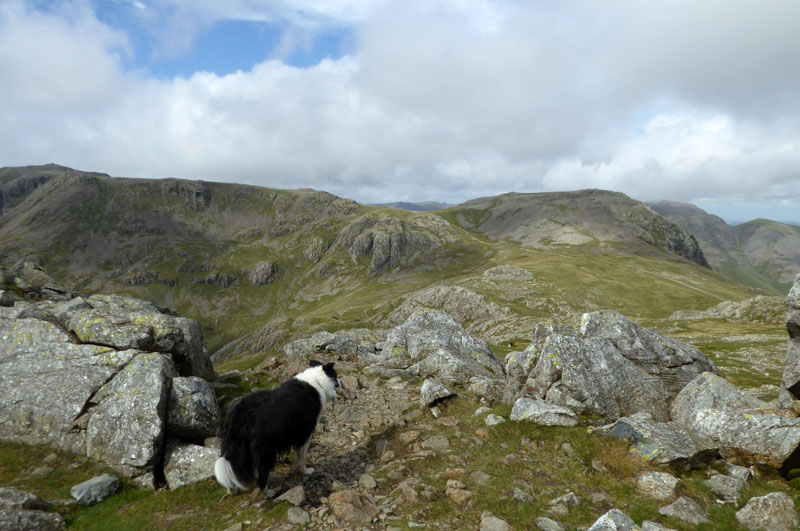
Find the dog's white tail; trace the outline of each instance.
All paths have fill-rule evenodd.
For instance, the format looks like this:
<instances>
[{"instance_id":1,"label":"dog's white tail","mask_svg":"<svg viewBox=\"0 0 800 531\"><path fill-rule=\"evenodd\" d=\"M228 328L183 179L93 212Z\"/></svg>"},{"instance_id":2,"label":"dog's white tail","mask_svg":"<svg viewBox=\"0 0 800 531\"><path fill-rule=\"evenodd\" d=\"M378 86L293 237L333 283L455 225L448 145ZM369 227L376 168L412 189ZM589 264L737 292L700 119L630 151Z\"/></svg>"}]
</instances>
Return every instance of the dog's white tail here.
<instances>
[{"instance_id":1,"label":"dog's white tail","mask_svg":"<svg viewBox=\"0 0 800 531\"><path fill-rule=\"evenodd\" d=\"M233 470L230 462L223 457L220 457L216 460L214 470L216 479L219 483L230 492L237 490L248 490L239 480Z\"/></svg>"}]
</instances>

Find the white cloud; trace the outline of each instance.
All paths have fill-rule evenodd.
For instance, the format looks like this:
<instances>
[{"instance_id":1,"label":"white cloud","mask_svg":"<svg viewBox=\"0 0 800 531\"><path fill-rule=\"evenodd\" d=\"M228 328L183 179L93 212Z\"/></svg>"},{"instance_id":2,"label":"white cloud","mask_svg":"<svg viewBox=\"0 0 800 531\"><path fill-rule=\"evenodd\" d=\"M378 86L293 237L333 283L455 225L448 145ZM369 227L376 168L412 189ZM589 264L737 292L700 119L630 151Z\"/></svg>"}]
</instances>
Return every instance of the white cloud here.
<instances>
[{"instance_id":1,"label":"white cloud","mask_svg":"<svg viewBox=\"0 0 800 531\"><path fill-rule=\"evenodd\" d=\"M641 199L797 202L800 177L800 33L790 31L800 4L775 0L753 4L739 0L648 2L646 8L634 1L530 3L455 0L450 2L255 2L145 2L148 12L167 5L174 14L188 12L203 23L224 18L276 17L323 29L329 25L350 24L358 29L354 54L299 70L274 59L223 77L208 72L159 82L143 72L123 72L119 58L131 53L127 37L101 23L83 1L46 14L14 1L0 6L0 159L6 165L53 162L124 176L203 178L291 188L309 186L366 201L437 199L450 202L507 192L599 188L615 189Z\"/></svg>"}]
</instances>

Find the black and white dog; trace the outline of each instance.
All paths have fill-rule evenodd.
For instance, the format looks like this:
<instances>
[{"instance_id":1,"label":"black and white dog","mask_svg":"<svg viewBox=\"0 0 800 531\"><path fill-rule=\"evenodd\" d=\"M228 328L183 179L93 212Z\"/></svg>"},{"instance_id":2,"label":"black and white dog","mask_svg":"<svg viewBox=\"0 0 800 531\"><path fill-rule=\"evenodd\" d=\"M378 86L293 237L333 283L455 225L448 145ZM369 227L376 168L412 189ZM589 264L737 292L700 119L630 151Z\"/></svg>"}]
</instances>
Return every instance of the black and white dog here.
<instances>
[{"instance_id":1,"label":"black and white dog","mask_svg":"<svg viewBox=\"0 0 800 531\"><path fill-rule=\"evenodd\" d=\"M314 469L306 467L306 455L312 436L326 406L330 402L336 403L336 391L341 384L334 369L334 363L322 364L315 360L310 362L310 367L272 390L258 391L248 394L231 410L223 429L221 456L215 463L215 475L218 482L230 492L237 490L246 490L255 482L262 492L266 493L268 476L276 464L278 456L294 448L297 454L292 469L299 469L302 474L311 475Z\"/></svg>"}]
</instances>

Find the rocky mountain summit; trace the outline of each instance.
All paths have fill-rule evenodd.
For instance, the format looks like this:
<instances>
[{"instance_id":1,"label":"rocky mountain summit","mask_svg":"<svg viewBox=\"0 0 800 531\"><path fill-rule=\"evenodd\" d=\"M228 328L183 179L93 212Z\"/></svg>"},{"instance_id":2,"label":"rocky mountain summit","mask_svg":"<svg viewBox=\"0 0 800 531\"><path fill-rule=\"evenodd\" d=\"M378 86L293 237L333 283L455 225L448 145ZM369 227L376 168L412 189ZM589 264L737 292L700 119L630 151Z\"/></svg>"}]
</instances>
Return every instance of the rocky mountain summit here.
<instances>
[{"instance_id":1,"label":"rocky mountain summit","mask_svg":"<svg viewBox=\"0 0 800 531\"><path fill-rule=\"evenodd\" d=\"M270 484L275 501L239 496L235 511L258 513L276 503L288 502L287 525L310 525L321 530L361 527L389 529L402 522L416 528L433 516L424 507L441 502L469 515L499 480L500 470L513 470L517 479L504 495L521 507L539 508L534 494L547 497L529 522L542 529L563 529L559 521L593 513L595 530L616 524L636 528L629 515L612 505L604 491L542 490L533 481L555 486L547 460L613 481L614 460L593 457L567 442L555 442L558 458L542 458L564 430L591 430L589 445L603 445L607 435L629 441L637 457L617 457L673 467L665 476L640 476L641 490L666 504L647 514L652 528L663 518L689 526L712 522L708 502L687 494L688 470L727 470L706 476L715 498L737 506L736 519L747 529L758 529L764 518L797 526L795 503L782 491L743 500L751 469L776 470L788 478L800 465L800 419L796 418L794 352L791 346L781 399L770 405L751 397L720 377L718 368L698 349L638 325L616 312L603 310L584 314L578 331L554 323L536 327L526 350L498 358L486 342L472 335L442 310L419 308L391 329L324 332L285 345L282 358L269 357L252 369L215 376L196 324L143 301L112 295L82 296L57 287L36 265L24 264L2 273L5 305L0 309L0 362L4 376L0 396L3 439L50 445L103 463L141 487L212 485L213 439L221 418L217 393L232 381L284 380L302 369L310 358L336 361L346 388L337 408L327 413L308 456L319 472L297 479L281 464ZM482 511L473 525L508 530L511 514ZM789 299L789 329L793 346L797 337L798 278ZM520 438L504 443L504 433L516 434L514 425L533 426ZM466 522L457 520L429 521L438 527L459 528ZM37 284L21 280L17 273L37 271ZM430 477L421 472L443 463ZM498 464L486 459L499 450ZM0 518L23 518L20 512ZM518 275L511 269L494 273Z\"/></svg>"}]
</instances>

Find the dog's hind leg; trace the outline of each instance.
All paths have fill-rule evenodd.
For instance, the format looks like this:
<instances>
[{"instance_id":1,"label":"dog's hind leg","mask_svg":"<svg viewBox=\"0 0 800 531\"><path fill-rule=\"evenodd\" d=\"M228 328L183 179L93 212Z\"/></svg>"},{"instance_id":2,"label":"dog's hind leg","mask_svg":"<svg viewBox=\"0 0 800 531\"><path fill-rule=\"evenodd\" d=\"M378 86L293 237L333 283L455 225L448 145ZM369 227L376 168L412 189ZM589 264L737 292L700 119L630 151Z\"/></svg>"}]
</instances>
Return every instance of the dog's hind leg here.
<instances>
[{"instance_id":1,"label":"dog's hind leg","mask_svg":"<svg viewBox=\"0 0 800 531\"><path fill-rule=\"evenodd\" d=\"M311 441L311 436L301 447L297 448L293 468L300 471L303 475L310 475L314 473L314 469L306 466L306 454L310 445Z\"/></svg>"},{"instance_id":2,"label":"dog's hind leg","mask_svg":"<svg viewBox=\"0 0 800 531\"><path fill-rule=\"evenodd\" d=\"M272 453L267 455L262 455L262 458L258 462L256 466L257 476L257 485L263 494L267 495L267 486L270 473L275 466L276 462L276 456Z\"/></svg>"}]
</instances>

